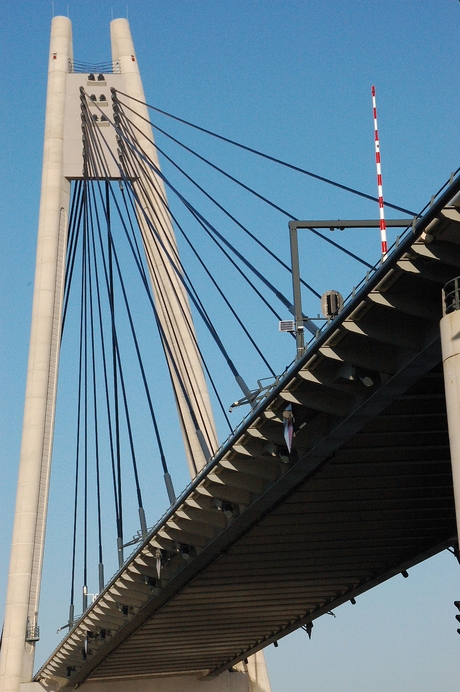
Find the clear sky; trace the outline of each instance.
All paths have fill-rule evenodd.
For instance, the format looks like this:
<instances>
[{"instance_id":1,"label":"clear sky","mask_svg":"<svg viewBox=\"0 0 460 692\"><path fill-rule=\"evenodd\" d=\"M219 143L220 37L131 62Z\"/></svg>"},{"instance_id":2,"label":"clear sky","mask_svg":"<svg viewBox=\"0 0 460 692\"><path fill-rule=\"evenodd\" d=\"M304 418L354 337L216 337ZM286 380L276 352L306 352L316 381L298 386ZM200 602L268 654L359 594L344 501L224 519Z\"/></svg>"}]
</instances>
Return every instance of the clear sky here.
<instances>
[{"instance_id":1,"label":"clear sky","mask_svg":"<svg viewBox=\"0 0 460 692\"><path fill-rule=\"evenodd\" d=\"M460 164L458 125L460 121L459 58L458 46L460 9L459 0L325 0L321 2L268 0L167 0L122 2L107 0L54 1L54 14L68 14L73 23L75 59L91 62L110 60L109 21L128 12L148 102L158 107L309 170L371 194L376 194L370 85L376 84L385 199L418 212ZM3 611L22 418L39 197L49 37L52 2L19 0L3 3L0 24L1 103L0 154L0 460L2 477L0 511L0 615ZM453 600L460 599L459 566L451 554L445 553L411 570L409 580L398 577L336 610L336 618L326 616L316 622L311 642L303 631L291 635L266 651L273 692L300 690L355 692L453 692L457 690L460 671ZM230 170L300 218L377 218L377 206L304 177L295 179L278 167L264 167L213 142L206 151ZM58 642L55 631L68 617L59 581L68 574L61 563L58 525L59 503L52 501L41 616L42 634L37 662L41 662ZM364 269L344 263L338 254L330 254L307 238L301 248L305 274L320 292L333 287L345 291L360 279ZM244 208L245 223L272 243L288 259L287 220L250 204ZM368 236L349 236L341 241L374 263L378 258L379 240ZM278 370L290 361L274 327L268 340ZM228 203L245 204L205 172L203 181L214 186ZM177 488L186 484L186 471L175 466ZM64 496L63 480L56 476L54 494ZM243 372L251 384L265 372ZM309 302L310 315L320 311L315 302ZM149 519L154 522L164 509L160 506ZM229 387L226 402L239 396Z\"/></svg>"}]
</instances>

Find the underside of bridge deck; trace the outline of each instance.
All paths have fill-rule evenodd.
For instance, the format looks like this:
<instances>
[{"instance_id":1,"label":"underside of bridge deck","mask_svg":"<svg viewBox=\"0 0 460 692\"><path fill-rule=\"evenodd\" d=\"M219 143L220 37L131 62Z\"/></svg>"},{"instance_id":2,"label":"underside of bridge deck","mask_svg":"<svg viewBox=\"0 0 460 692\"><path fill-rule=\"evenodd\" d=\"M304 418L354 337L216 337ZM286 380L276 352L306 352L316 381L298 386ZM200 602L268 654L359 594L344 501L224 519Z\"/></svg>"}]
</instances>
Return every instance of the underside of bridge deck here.
<instances>
[{"instance_id":1,"label":"underside of bridge deck","mask_svg":"<svg viewBox=\"0 0 460 692\"><path fill-rule=\"evenodd\" d=\"M216 675L268 644L448 546L457 545L455 517L439 334L443 284L460 273L460 216L454 205L439 214L429 233L411 241L396 258L389 259L340 314L311 344L302 360L290 369L115 577L35 677L45 685L74 685L86 679L97 680L201 671L204 675ZM291 451L287 448L284 432L292 420L295 434Z\"/></svg>"}]
</instances>

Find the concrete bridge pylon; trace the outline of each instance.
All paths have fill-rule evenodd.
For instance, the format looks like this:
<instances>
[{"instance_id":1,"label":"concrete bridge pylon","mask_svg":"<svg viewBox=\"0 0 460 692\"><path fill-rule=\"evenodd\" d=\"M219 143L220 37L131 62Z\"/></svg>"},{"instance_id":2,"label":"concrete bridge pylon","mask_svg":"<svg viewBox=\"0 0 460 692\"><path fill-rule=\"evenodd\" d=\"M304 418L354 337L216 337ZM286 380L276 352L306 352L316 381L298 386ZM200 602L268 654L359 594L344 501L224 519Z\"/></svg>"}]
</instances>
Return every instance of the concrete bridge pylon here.
<instances>
[{"instance_id":1,"label":"concrete bridge pylon","mask_svg":"<svg viewBox=\"0 0 460 692\"><path fill-rule=\"evenodd\" d=\"M0 665L0 692L36 692L44 688L33 680L35 647L39 636L38 616L54 426L61 332L70 191L71 180L83 178L80 99L80 87L87 88L89 75L74 73L73 66L72 25L68 17L57 16L52 19L50 47L43 165L32 320L18 484ZM162 288L162 302L157 305L165 336L171 339L171 354L182 344L182 358L191 390L185 395L178 385L178 375L172 377L191 475L195 475L205 464L208 455L217 449L217 438L206 383L198 350L186 293L175 272L169 268L160 244L155 243L146 220L147 206L142 200L144 186L139 185L138 219L151 276L154 295ZM270 685L262 651L231 671L203 684L199 675L173 676L97 683L86 682L81 685L89 692L131 692L193 692L202 688L214 692L270 692ZM101 80L94 88L106 90L109 101L112 86L143 103L145 99L138 64L127 19L118 19L111 22L112 58L118 69ZM165 245L176 252L177 248L163 184L158 175L151 191ZM159 165L145 106L138 104L139 143L155 165ZM189 401L196 402L197 409L191 413ZM110 178L120 177L116 170L111 170ZM62 687L66 681L57 681L55 689Z\"/></svg>"}]
</instances>

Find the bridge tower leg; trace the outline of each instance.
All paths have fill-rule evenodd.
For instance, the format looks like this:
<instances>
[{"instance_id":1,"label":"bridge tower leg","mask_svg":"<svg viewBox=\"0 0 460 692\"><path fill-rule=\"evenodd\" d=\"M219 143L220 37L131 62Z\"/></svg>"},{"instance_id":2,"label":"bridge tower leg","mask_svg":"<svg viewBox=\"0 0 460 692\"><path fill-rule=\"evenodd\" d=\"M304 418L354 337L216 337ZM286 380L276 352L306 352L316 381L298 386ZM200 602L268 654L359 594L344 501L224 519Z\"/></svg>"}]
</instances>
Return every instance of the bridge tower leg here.
<instances>
[{"instance_id":1,"label":"bridge tower leg","mask_svg":"<svg viewBox=\"0 0 460 692\"><path fill-rule=\"evenodd\" d=\"M181 273L176 242L163 181L159 176L154 175L155 187L151 186L152 171L139 168L137 181L133 182L138 200L138 222L142 236L158 315L168 345L167 356L192 479L218 448L213 416L186 291L179 277ZM122 18L111 21L112 61L119 66L128 98L119 97L136 111L130 115L139 150L160 170L158 158L151 127L136 55L128 21ZM156 234L153 234L149 222L153 207Z\"/></svg>"},{"instance_id":2,"label":"bridge tower leg","mask_svg":"<svg viewBox=\"0 0 460 692\"><path fill-rule=\"evenodd\" d=\"M460 279L454 279L444 288L444 294L447 298L448 312L443 317L440 324L446 402L454 492L457 528L457 534L460 538Z\"/></svg>"},{"instance_id":3,"label":"bridge tower leg","mask_svg":"<svg viewBox=\"0 0 460 692\"><path fill-rule=\"evenodd\" d=\"M35 646L38 635L37 618L43 554L55 408L60 336L67 224L70 184L63 176L64 111L67 75L72 54L72 34L70 21L65 17L55 17L52 23L50 49L42 182L33 306L20 463L0 666L0 692L18 692L20 683L32 680Z\"/></svg>"}]
</instances>

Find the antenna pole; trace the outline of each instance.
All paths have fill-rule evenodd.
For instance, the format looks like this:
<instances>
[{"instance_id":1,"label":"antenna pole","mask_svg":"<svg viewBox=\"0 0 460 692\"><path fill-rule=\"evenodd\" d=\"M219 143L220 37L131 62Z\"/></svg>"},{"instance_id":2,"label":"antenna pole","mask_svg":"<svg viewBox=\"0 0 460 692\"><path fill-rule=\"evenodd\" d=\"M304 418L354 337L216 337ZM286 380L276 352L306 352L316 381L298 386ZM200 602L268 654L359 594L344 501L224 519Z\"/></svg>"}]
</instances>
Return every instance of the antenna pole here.
<instances>
[{"instance_id":1,"label":"antenna pole","mask_svg":"<svg viewBox=\"0 0 460 692\"><path fill-rule=\"evenodd\" d=\"M384 204L381 169L380 145L379 140L377 120L376 95L375 86L372 86L372 99L373 107L375 151L376 163L377 180L380 223L381 248L382 258L383 262L386 259L388 250L386 231L386 224L384 214Z\"/></svg>"}]
</instances>

